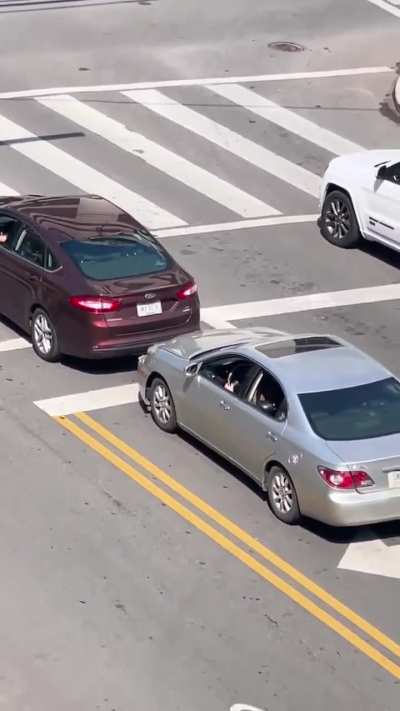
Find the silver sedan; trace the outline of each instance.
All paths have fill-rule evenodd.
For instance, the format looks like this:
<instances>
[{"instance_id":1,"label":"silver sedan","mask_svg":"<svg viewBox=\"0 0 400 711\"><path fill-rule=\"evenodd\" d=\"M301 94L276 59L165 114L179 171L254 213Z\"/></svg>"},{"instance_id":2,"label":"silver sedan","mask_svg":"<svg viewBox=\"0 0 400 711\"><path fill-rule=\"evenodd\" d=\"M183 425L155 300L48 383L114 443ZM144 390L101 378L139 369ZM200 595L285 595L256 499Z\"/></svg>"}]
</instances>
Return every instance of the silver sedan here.
<instances>
[{"instance_id":1,"label":"silver sedan","mask_svg":"<svg viewBox=\"0 0 400 711\"><path fill-rule=\"evenodd\" d=\"M138 370L141 402L149 409L156 424L164 431L185 430L236 465L251 477L267 492L270 508L277 517L288 524L296 523L305 515L335 526L368 524L400 518L400 382L379 363L347 342L333 336L279 334L263 329L243 331L234 329L191 334L152 347L140 358Z\"/></svg>"}]
</instances>

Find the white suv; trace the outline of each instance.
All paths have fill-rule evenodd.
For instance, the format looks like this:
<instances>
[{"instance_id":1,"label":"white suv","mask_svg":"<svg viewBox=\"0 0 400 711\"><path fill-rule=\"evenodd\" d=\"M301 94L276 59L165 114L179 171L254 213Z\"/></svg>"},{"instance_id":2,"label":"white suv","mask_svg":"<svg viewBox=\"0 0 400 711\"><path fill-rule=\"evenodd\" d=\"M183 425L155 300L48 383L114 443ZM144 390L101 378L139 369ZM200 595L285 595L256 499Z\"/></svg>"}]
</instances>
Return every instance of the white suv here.
<instances>
[{"instance_id":1,"label":"white suv","mask_svg":"<svg viewBox=\"0 0 400 711\"><path fill-rule=\"evenodd\" d=\"M345 248L355 247L362 237L379 242L400 251L400 150L372 150L347 155L336 158L331 161L322 180L320 201L321 213L318 223L323 237L333 244Z\"/></svg>"}]
</instances>

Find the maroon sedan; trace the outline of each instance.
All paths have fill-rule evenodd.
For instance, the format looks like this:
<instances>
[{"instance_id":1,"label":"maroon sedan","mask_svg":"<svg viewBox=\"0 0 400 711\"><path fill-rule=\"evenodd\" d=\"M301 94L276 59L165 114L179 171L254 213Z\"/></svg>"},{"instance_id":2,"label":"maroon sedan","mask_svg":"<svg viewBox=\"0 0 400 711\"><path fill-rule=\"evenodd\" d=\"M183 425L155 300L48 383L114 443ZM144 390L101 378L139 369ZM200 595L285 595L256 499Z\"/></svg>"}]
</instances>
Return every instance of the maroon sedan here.
<instances>
[{"instance_id":1,"label":"maroon sedan","mask_svg":"<svg viewBox=\"0 0 400 711\"><path fill-rule=\"evenodd\" d=\"M150 344L199 329L200 313L197 286L192 277L181 268L145 227L113 204L97 196L50 197L34 196L0 198L0 312L31 335L34 350L43 360L56 361L61 353L86 358L108 357L146 350Z\"/></svg>"}]
</instances>

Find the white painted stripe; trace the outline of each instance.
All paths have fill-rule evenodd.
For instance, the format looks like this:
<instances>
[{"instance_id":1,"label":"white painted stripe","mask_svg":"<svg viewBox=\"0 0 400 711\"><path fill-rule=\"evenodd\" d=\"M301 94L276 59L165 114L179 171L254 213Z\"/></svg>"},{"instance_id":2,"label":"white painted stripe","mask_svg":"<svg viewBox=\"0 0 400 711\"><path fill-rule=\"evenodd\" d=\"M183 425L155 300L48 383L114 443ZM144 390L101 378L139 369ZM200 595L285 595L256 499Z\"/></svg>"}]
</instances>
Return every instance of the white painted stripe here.
<instances>
[{"instance_id":1,"label":"white painted stripe","mask_svg":"<svg viewBox=\"0 0 400 711\"><path fill-rule=\"evenodd\" d=\"M216 94L277 125L332 153L337 155L362 151L363 147L327 129L321 127L293 111L287 109L267 99L261 95L245 87L235 84L226 85L222 84L207 87Z\"/></svg>"},{"instance_id":2,"label":"white painted stripe","mask_svg":"<svg viewBox=\"0 0 400 711\"><path fill-rule=\"evenodd\" d=\"M303 191L316 197L319 197L320 177L276 154L260 145L186 106L185 106L154 89L123 92L125 96L145 106L150 110L243 159L266 172L273 175Z\"/></svg>"},{"instance_id":3,"label":"white painted stripe","mask_svg":"<svg viewBox=\"0 0 400 711\"><path fill-rule=\"evenodd\" d=\"M316 222L320 214L305 214L303 215L283 216L253 219L249 220L241 220L233 222L219 223L178 228L165 229L153 231L153 233L159 239L184 236L189 235L196 235L219 232L232 231L238 231L246 229L283 225Z\"/></svg>"},{"instance_id":4,"label":"white painted stripe","mask_svg":"<svg viewBox=\"0 0 400 711\"><path fill-rule=\"evenodd\" d=\"M0 182L0 197L9 196L17 196L20 194L12 188L2 182Z\"/></svg>"},{"instance_id":5,"label":"white painted stripe","mask_svg":"<svg viewBox=\"0 0 400 711\"><path fill-rule=\"evenodd\" d=\"M65 117L82 127L98 135L150 165L223 206L233 212L247 218L281 214L279 211L197 165L138 133L127 129L123 124L109 117L92 107L79 101L71 95L62 95L54 97L37 99L39 103Z\"/></svg>"},{"instance_id":6,"label":"white painted stripe","mask_svg":"<svg viewBox=\"0 0 400 711\"><path fill-rule=\"evenodd\" d=\"M4 92L0 93L0 99L24 98L62 94L125 91L137 89L179 87L227 83L288 81L295 80L322 79L348 76L371 75L383 73L392 73L393 69L386 66L373 66L331 70L265 74L261 75L248 75L229 77L183 79L112 84L81 86L69 86Z\"/></svg>"},{"instance_id":7,"label":"white painted stripe","mask_svg":"<svg viewBox=\"0 0 400 711\"><path fill-rule=\"evenodd\" d=\"M0 141L16 141L10 145L13 149L82 190L89 193L97 193L116 204L122 209L132 214L147 226L153 228L179 226L186 225L184 221L130 190L65 152L59 148L44 140L5 117L0 115Z\"/></svg>"},{"instance_id":8,"label":"white painted stripe","mask_svg":"<svg viewBox=\"0 0 400 711\"><path fill-rule=\"evenodd\" d=\"M18 350L23 349L31 348L31 343L27 340L23 338L13 338L0 342L0 352L6 352Z\"/></svg>"},{"instance_id":9,"label":"white painted stripe","mask_svg":"<svg viewBox=\"0 0 400 711\"><path fill-rule=\"evenodd\" d=\"M368 2L393 15L398 18L400 18L400 8L393 7L395 5L400 5L400 1L393 0L389 3L384 0L368 0Z\"/></svg>"},{"instance_id":10,"label":"white painted stripe","mask_svg":"<svg viewBox=\"0 0 400 711\"><path fill-rule=\"evenodd\" d=\"M205 307L201 309L201 321L214 327L232 327L232 321L253 319L321 309L329 309L364 304L400 300L400 283L376 286L371 286L333 292L306 294L293 297L287 297L225 305L214 307ZM121 386L127 390L117 391L117 398L128 397L127 403L131 401L129 393L130 386ZM107 388L101 391L92 391L103 394L103 402L107 402L108 392L113 392L113 388ZM24 339L14 339L16 343ZM24 347L30 346L27 341ZM45 404L47 401L38 401ZM119 404L123 404L122 399ZM79 409L78 405L75 410Z\"/></svg>"},{"instance_id":11,"label":"white painted stripe","mask_svg":"<svg viewBox=\"0 0 400 711\"><path fill-rule=\"evenodd\" d=\"M134 403L138 401L138 386L135 382L127 385L117 386L75 394L35 401L35 405L52 417L69 415L74 413L101 409Z\"/></svg>"},{"instance_id":12,"label":"white painted stripe","mask_svg":"<svg viewBox=\"0 0 400 711\"><path fill-rule=\"evenodd\" d=\"M211 323L210 319L218 319L222 322L245 319L252 319L320 309L327 309L362 304L390 301L400 299L400 284L388 284L383 286L368 287L325 293L307 294L299 296L279 298L261 301L240 303L202 309L202 320L207 323Z\"/></svg>"}]
</instances>

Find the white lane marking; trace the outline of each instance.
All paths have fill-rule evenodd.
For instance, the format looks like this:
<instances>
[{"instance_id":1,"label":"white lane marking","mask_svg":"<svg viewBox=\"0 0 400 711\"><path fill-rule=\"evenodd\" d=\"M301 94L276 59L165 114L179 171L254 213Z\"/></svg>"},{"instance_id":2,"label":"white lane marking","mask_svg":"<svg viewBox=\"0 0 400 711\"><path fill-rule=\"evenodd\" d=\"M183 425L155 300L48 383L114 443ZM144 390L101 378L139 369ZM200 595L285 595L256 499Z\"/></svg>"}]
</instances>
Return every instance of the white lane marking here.
<instances>
[{"instance_id":1,"label":"white lane marking","mask_svg":"<svg viewBox=\"0 0 400 711\"><path fill-rule=\"evenodd\" d=\"M0 115L0 141L8 141L13 149L82 190L91 194L96 192L106 198L137 218L146 225L153 228L183 226L186 222L125 187L50 143L27 130L5 117Z\"/></svg>"},{"instance_id":2,"label":"white lane marking","mask_svg":"<svg viewBox=\"0 0 400 711\"><path fill-rule=\"evenodd\" d=\"M318 176L243 136L222 125L202 114L172 99L155 89L123 92L125 96L178 125L241 158L268 173L315 197L319 197L320 180Z\"/></svg>"},{"instance_id":3,"label":"white lane marking","mask_svg":"<svg viewBox=\"0 0 400 711\"><path fill-rule=\"evenodd\" d=\"M20 194L12 188L2 182L0 182L0 197L9 196L17 196Z\"/></svg>"},{"instance_id":4,"label":"white lane marking","mask_svg":"<svg viewBox=\"0 0 400 711\"><path fill-rule=\"evenodd\" d=\"M366 150L363 147L329 130L324 128L294 112L283 107L247 88L236 84L222 85L224 84L206 87L216 94L275 124L336 155Z\"/></svg>"},{"instance_id":5,"label":"white lane marking","mask_svg":"<svg viewBox=\"0 0 400 711\"><path fill-rule=\"evenodd\" d=\"M393 15L398 18L400 18L400 8L393 7L395 5L400 6L399 0L391 0L391 2L387 2L384 0L367 0L368 2Z\"/></svg>"},{"instance_id":6,"label":"white lane marking","mask_svg":"<svg viewBox=\"0 0 400 711\"><path fill-rule=\"evenodd\" d=\"M400 299L400 283L345 290L325 293L305 294L300 296L279 298L260 301L247 302L216 307L202 308L202 320L208 323L208 319L218 318L224 321L251 319L322 309L327 309L362 304L390 301Z\"/></svg>"},{"instance_id":7,"label":"white lane marking","mask_svg":"<svg viewBox=\"0 0 400 711\"><path fill-rule=\"evenodd\" d=\"M218 232L233 231L237 231L245 229L304 223L316 222L320 214L305 214L303 215L298 215L271 217L212 224L206 225L191 226L179 228L170 228L152 231L158 239L191 235L197 235Z\"/></svg>"},{"instance_id":8,"label":"white lane marking","mask_svg":"<svg viewBox=\"0 0 400 711\"><path fill-rule=\"evenodd\" d=\"M70 95L62 95L54 97L37 99L39 103L63 116L133 155L138 159L150 165L223 206L233 212L247 218L282 214L269 205L168 149L147 138L141 134L130 130L124 125L82 102Z\"/></svg>"},{"instance_id":9,"label":"white lane marking","mask_svg":"<svg viewBox=\"0 0 400 711\"><path fill-rule=\"evenodd\" d=\"M400 283L330 292L307 294L297 296L231 304L214 307L205 307L201 309L201 321L216 328L233 328L232 321L253 319L321 309L327 309L364 304L400 300ZM24 339L13 339L18 342Z\"/></svg>"},{"instance_id":10,"label":"white lane marking","mask_svg":"<svg viewBox=\"0 0 400 711\"><path fill-rule=\"evenodd\" d=\"M74 413L101 409L134 403L138 402L138 386L135 382L127 385L117 386L96 390L40 400L33 403L51 417L69 415Z\"/></svg>"},{"instance_id":11,"label":"white lane marking","mask_svg":"<svg viewBox=\"0 0 400 711\"><path fill-rule=\"evenodd\" d=\"M18 350L23 349L31 348L31 343L27 340L23 338L13 338L0 342L0 352L6 352Z\"/></svg>"},{"instance_id":12,"label":"white lane marking","mask_svg":"<svg viewBox=\"0 0 400 711\"><path fill-rule=\"evenodd\" d=\"M385 66L372 66L330 70L265 74L261 75L250 75L226 77L169 80L127 83L81 86L68 86L17 91L9 91L0 93L0 99L26 98L62 94L125 91L139 89L177 87L227 83L264 82L299 80L325 79L349 76L370 75L393 72L392 68Z\"/></svg>"},{"instance_id":13,"label":"white lane marking","mask_svg":"<svg viewBox=\"0 0 400 711\"><path fill-rule=\"evenodd\" d=\"M400 545L388 546L380 539L375 540L359 541L353 542L347 547L346 551L337 567L341 569L396 579L400 579Z\"/></svg>"}]
</instances>

